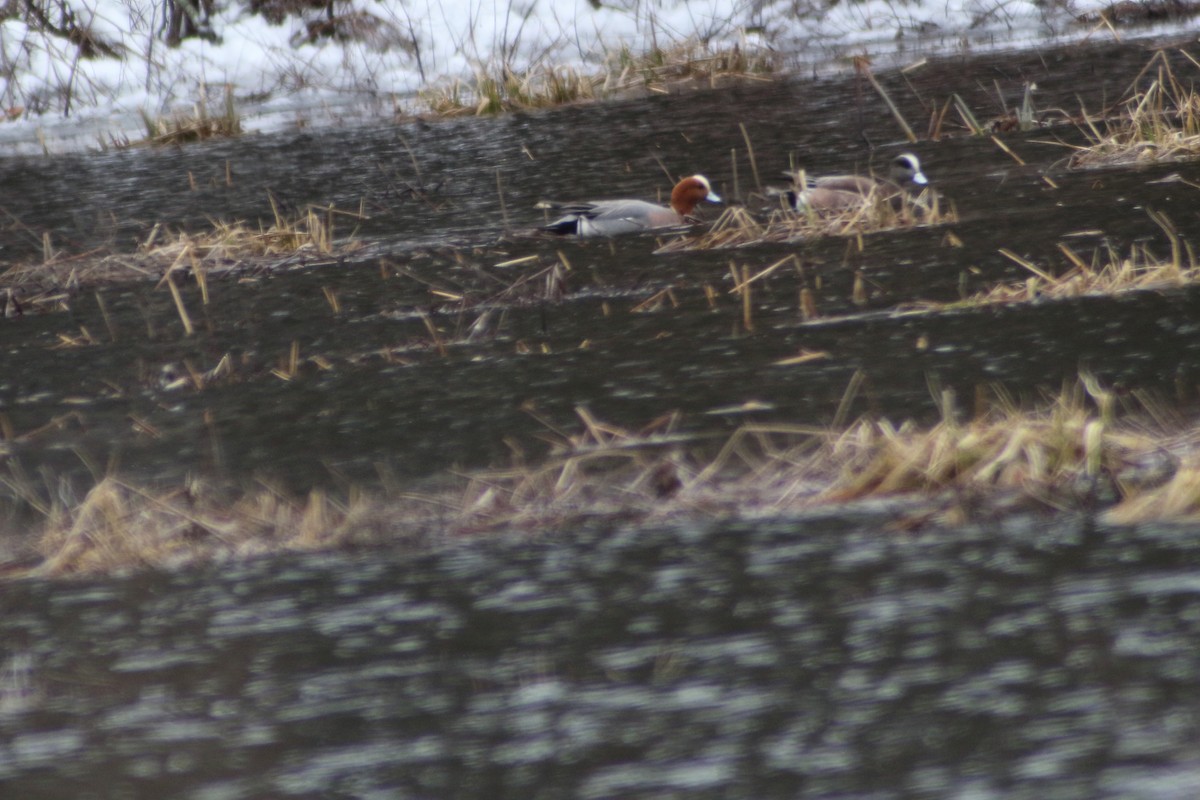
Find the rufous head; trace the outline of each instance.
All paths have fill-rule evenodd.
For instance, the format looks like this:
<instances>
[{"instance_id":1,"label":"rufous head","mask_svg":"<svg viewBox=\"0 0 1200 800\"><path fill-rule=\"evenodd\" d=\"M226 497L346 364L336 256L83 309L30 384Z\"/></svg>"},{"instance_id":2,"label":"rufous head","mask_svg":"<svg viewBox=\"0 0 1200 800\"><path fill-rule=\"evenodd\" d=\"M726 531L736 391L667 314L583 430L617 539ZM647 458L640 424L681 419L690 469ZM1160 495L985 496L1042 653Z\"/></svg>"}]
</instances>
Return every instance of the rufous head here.
<instances>
[{"instance_id":1,"label":"rufous head","mask_svg":"<svg viewBox=\"0 0 1200 800\"><path fill-rule=\"evenodd\" d=\"M708 179L698 174L683 179L673 187L670 206L681 216L687 216L691 214L699 203L703 201L715 203L722 202L721 198L712 190Z\"/></svg>"}]
</instances>

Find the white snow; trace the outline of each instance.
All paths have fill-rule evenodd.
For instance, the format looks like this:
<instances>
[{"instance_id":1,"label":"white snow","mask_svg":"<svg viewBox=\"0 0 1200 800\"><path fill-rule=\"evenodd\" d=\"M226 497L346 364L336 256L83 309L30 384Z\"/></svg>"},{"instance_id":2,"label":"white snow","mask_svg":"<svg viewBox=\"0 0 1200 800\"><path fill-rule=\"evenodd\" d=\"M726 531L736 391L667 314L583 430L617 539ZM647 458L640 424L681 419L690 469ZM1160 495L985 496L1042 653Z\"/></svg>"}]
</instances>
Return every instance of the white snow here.
<instances>
[{"instance_id":1,"label":"white snow","mask_svg":"<svg viewBox=\"0 0 1200 800\"><path fill-rule=\"evenodd\" d=\"M1068 32L1081 36L1088 29L1073 21L1082 0L930 0L908 3L890 0L842 0L830 6L827 0L607 0L598 10L586 0L339 0L334 10L340 15L359 14L371 27L363 41L307 40L304 21L323 21L323 9L273 25L232 0L217 0L211 27L220 40L187 39L176 49L163 43L164 0L60 0L95 36L121 53L121 57L80 58L76 46L10 18L0 22L0 75L10 76L0 87L0 148L0 152L55 151L94 147L114 138L142 135L141 112L159 117L204 101L219 112L227 86L231 87L247 129L268 130L295 124L378 117L413 108L415 92L506 62L519 71L535 64L564 64L597 73L605 55L623 46L636 53L690 38L770 48L788 55L792 66L813 69L838 55L859 53L912 58L1018 36L1027 41Z\"/></svg>"}]
</instances>

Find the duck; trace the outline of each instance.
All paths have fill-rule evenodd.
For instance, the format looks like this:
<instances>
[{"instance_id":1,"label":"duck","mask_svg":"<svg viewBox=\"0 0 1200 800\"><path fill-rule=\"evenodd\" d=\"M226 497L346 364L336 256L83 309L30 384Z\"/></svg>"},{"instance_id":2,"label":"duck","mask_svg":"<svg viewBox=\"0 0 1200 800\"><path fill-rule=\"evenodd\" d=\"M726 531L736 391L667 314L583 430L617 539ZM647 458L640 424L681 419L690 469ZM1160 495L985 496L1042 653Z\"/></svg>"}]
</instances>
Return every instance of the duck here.
<instances>
[{"instance_id":1,"label":"duck","mask_svg":"<svg viewBox=\"0 0 1200 800\"><path fill-rule=\"evenodd\" d=\"M712 190L709 180L702 175L698 174L681 179L673 188L669 206L664 206L638 199L615 199L573 203L540 202L538 208L557 210L564 215L558 219L540 228L544 231L561 235L576 235L582 237L612 236L686 224L693 221L690 217L700 202L720 203L723 199Z\"/></svg>"},{"instance_id":2,"label":"duck","mask_svg":"<svg viewBox=\"0 0 1200 800\"><path fill-rule=\"evenodd\" d=\"M799 186L785 192L790 207L798 211L833 211L849 209L864 205L871 196L897 201L911 186L924 186L930 183L922 171L919 159L915 154L907 152L897 155L891 162L887 179L853 175L840 175L809 177L805 179L805 187L798 191ZM795 183L798 175L789 175Z\"/></svg>"}]
</instances>

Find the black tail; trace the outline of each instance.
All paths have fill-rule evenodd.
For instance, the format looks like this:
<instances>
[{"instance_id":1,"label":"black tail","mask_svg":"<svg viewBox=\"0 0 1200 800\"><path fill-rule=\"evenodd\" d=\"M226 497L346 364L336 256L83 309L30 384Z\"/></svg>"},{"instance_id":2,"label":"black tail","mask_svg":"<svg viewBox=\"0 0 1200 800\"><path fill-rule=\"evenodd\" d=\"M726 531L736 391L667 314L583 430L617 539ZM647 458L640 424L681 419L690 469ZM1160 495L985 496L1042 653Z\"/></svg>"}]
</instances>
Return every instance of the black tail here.
<instances>
[{"instance_id":1,"label":"black tail","mask_svg":"<svg viewBox=\"0 0 1200 800\"><path fill-rule=\"evenodd\" d=\"M560 235L574 235L578 233L578 227L579 219L576 217L565 217L554 222L540 227L540 230L550 233Z\"/></svg>"}]
</instances>

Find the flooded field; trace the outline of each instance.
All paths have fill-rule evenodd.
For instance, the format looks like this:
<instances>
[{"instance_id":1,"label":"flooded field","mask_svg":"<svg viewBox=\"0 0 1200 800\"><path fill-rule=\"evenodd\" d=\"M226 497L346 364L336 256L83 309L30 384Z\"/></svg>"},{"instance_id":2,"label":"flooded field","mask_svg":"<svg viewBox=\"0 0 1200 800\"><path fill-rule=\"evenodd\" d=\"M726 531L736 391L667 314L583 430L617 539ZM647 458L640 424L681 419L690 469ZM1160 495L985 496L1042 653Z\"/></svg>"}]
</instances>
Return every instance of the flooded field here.
<instances>
[{"instance_id":1,"label":"flooded field","mask_svg":"<svg viewBox=\"0 0 1200 800\"><path fill-rule=\"evenodd\" d=\"M1144 241L1170 246L1146 209L1162 213L1187 233L1195 198L1188 163L1076 172L1064 167L1079 132L1071 123L1004 138L1024 167L986 138L962 136L916 145L936 186L957 209L960 223L866 236L859 253L846 238L655 256L652 236L583 244L520 236L543 220L533 204L545 197L639 196L668 183L659 162L674 173L707 172L723 196L735 198L756 188L744 141L750 138L761 183L778 185L791 162L831 171L868 170L873 142L880 164L901 146L894 122L865 87L844 81L771 84L510 117L255 138L176 149L0 161L9 221L4 256L36 259L45 243L77 253L144 242L154 224L205 231L213 220L271 220L271 196L285 210L330 207L366 215L338 222L364 248L335 259L298 256L276 267L210 274L205 301L194 279L176 279L196 333L188 336L168 286L149 279L94 286L63 281L63 311L7 319L4 406L13 433L10 456L27 470L92 481L112 464L124 475L175 480L196 469L234 476L264 475L300 489L338 477L368 481L381 466L408 477L497 463L516 442L537 452L538 416L566 426L580 404L602 419L634 428L668 411L681 410L690 429L728 429L729 418L705 413L757 400L774 408L766 417L827 423L855 370L866 370L874 410L899 417L932 411L929 375L969 390L981 382L1002 382L1018 391L1053 386L1085 366L1130 385L1171 386L1190 375L1189 291L1119 299L1087 298L1051 308L976 309L912 320L873 313L924 300L950 300L1001 280L1029 277L1000 248L1043 264L1061 264L1060 241L1081 252ZM1148 60L1147 49L1133 45L930 65L889 87L909 119L920 120L955 92L969 96L981 116L1020 101L1026 82L1037 82L1039 108L1069 110L1115 102ZM802 262L754 285L752 330L744 329L742 299L731 295L730 262L755 272L792 253ZM230 371L201 391L164 391L172 376L214 369L227 357ZM847 319L801 323L798 297L808 286L821 316ZM771 366L804 348L829 356L798 368ZM18 298L45 289L33 281L19 287ZM855 273L865 282L865 297L854 298ZM603 132L621 131L619 149ZM272 374L294 362L296 375ZM670 299L642 305L666 289Z\"/></svg>"},{"instance_id":2,"label":"flooded field","mask_svg":"<svg viewBox=\"0 0 1200 800\"><path fill-rule=\"evenodd\" d=\"M1084 137L1073 117L1115 105L1152 57L1148 42L945 59L878 79L920 133L957 93L981 120L1008 116L1032 82L1041 128L1025 133L950 136L908 144L870 85L852 78L785 81L512 116L281 134L161 150L0 159L0 259L22 266L58 250L62 267L13 279L1 328L3 449L7 538L22 541L35 505L113 474L153 487L200 475L245 486L258 479L292 493L325 486L423 486L453 471L539 459L547 433L578 428L578 409L630 429L677 411L681 433L717 442L746 420L826 426L849 412L932 421L945 388L969 411L983 388L1034 399L1087 371L1121 394L1163 397L1183 419L1191 415L1200 363L1200 291L1187 287L917 313L921 305L1030 276L1015 257L1045 267L1099 247L1172 250L1162 220L1193 242L1200 168L1194 161L1071 170L1066 159ZM390 549L290 556L68 583L15 581L0 596L0 783L23 796L324 797L1193 797L1200 789L1196 757L1197 539L1187 526L1099 527L1090 516L1064 512L902 532L887 504L860 504L818 514L638 527L602 520L530 539L519 531L415 555ZM700 171L728 201L746 200L797 164L816 172L868 171L908 148L916 153L959 221L862 236L654 254L670 235L581 242L533 236L539 199L640 196ZM271 221L271 197L284 212L338 208L337 230L360 245L337 255L215 263L162 283L134 250L160 224L162 237L211 229L213 219ZM754 274L790 255L797 260L754 283L750 300L732 293L734 274ZM116 254L101 280L88 279L97 258ZM851 408L843 407L848 385L862 381Z\"/></svg>"}]
</instances>

